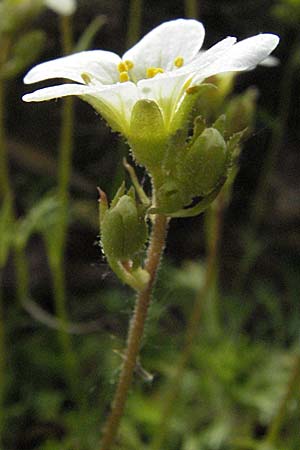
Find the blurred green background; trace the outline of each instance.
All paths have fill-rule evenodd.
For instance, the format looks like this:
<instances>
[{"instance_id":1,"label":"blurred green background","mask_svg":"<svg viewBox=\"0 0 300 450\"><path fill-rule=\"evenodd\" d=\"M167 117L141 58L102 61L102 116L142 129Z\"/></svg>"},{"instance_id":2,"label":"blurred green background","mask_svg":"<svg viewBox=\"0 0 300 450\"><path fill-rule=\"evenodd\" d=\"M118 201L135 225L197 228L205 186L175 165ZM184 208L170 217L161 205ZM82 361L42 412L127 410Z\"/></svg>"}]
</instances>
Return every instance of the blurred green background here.
<instances>
[{"instance_id":1,"label":"blurred green background","mask_svg":"<svg viewBox=\"0 0 300 450\"><path fill-rule=\"evenodd\" d=\"M4 14L0 22L3 74L6 40L23 43L24 64L10 74L1 76L2 129L1 146L7 149L10 191L8 204L4 187L1 193L0 243L1 279L0 450L95 450L99 448L101 429L108 411L122 361L129 318L134 304L134 296L110 271L99 246L97 186L101 186L111 198L125 175L121 158L128 153L127 148L90 106L75 98L74 104L73 151L69 198L64 183L61 137L63 101L24 104L20 97L33 88L23 85L22 77L33 64L60 56L63 52L63 27L67 20L76 43L95 18L100 16L90 39L85 35L89 48L111 50L121 55L130 43L164 21L193 15L204 23L206 30L205 49L230 34L241 39L264 31L279 34L282 41L275 53L280 62L275 68L259 67L236 78L232 96L242 93L251 86L258 88L257 109L251 132L243 146L239 161L240 168L229 200L221 205L218 237L213 228L214 208L204 216L172 220L165 255L148 320L139 363L116 448L120 450L158 450L159 436L165 435L160 450L300 450L300 363L299 340L300 318L300 274L299 133L300 2L296 0L202 1L197 2L167 1L80 0L73 18L62 18L49 9L41 9L11 32L4 29ZM197 326L198 330L165 423L161 416L184 346L186 329L196 299L201 306L201 317ZM219 242L213 279L204 293L208 255L215 240ZM41 37L26 41L24 36L34 30L43 31ZM61 191L63 213L55 195ZM130 23L130 9L136 21Z\"/></svg>"}]
</instances>

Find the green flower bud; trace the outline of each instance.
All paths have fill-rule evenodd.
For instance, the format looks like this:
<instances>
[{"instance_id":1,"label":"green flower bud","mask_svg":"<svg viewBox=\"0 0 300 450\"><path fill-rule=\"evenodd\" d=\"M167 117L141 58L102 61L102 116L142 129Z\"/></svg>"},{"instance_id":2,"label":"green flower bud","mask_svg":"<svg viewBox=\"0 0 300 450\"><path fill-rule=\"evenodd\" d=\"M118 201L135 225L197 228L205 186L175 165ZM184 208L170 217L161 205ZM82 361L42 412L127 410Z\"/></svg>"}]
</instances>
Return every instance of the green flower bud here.
<instances>
[{"instance_id":1,"label":"green flower bud","mask_svg":"<svg viewBox=\"0 0 300 450\"><path fill-rule=\"evenodd\" d=\"M168 141L163 118L160 108L155 101L145 99L137 101L133 108L128 139L129 143L131 146L133 154L139 164L140 164L151 170L151 169L159 167L164 158Z\"/></svg>"},{"instance_id":2,"label":"green flower bud","mask_svg":"<svg viewBox=\"0 0 300 450\"><path fill-rule=\"evenodd\" d=\"M180 164L178 175L180 179L180 183L185 192L189 193L190 197L205 196L215 189L222 180L227 175L227 149L226 144L220 132L213 128L206 128L192 143L188 148L184 157Z\"/></svg>"},{"instance_id":3,"label":"green flower bud","mask_svg":"<svg viewBox=\"0 0 300 450\"><path fill-rule=\"evenodd\" d=\"M147 227L144 216L141 212L139 207L136 202L133 191L121 196L110 208L105 211L101 220L101 241L103 250L108 259L123 261L131 259L141 250L145 243L147 238Z\"/></svg>"}]
</instances>

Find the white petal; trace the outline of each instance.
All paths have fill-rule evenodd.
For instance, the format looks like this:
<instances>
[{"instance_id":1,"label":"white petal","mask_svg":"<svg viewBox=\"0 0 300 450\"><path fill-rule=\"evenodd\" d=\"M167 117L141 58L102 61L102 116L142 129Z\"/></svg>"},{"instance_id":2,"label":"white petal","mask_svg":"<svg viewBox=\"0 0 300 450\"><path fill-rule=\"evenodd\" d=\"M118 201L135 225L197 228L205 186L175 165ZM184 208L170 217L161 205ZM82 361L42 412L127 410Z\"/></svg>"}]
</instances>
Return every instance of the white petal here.
<instances>
[{"instance_id":1,"label":"white petal","mask_svg":"<svg viewBox=\"0 0 300 450\"><path fill-rule=\"evenodd\" d=\"M171 77L169 76L160 76L158 75L154 78L139 81L138 86L141 97L154 100L158 103L162 111L166 127L170 125L173 115L177 107L181 97L185 91L184 87L185 83L189 77L189 75L183 74L184 75Z\"/></svg>"},{"instance_id":2,"label":"white petal","mask_svg":"<svg viewBox=\"0 0 300 450\"><path fill-rule=\"evenodd\" d=\"M275 67L279 65L280 64L280 60L278 58L271 55L272 56L268 56L267 58L260 62L261 67L262 66L269 67Z\"/></svg>"},{"instance_id":3,"label":"white petal","mask_svg":"<svg viewBox=\"0 0 300 450\"><path fill-rule=\"evenodd\" d=\"M80 95L92 94L95 90L95 89L85 85L73 84L65 84L37 90L30 94L26 94L22 97L23 101L28 102L36 102L45 101L62 97L73 95L79 96Z\"/></svg>"},{"instance_id":4,"label":"white petal","mask_svg":"<svg viewBox=\"0 0 300 450\"><path fill-rule=\"evenodd\" d=\"M138 90L137 85L131 82L126 82L124 83L118 83L114 85L105 87L102 89L97 91L91 95L89 94L84 96L83 99L87 101L108 121L115 131L118 131L126 135L129 128L132 109L136 101L140 99L140 94ZM114 125L111 124L113 119Z\"/></svg>"},{"instance_id":5,"label":"white petal","mask_svg":"<svg viewBox=\"0 0 300 450\"><path fill-rule=\"evenodd\" d=\"M27 74L24 79L25 84L35 83L39 81L56 78L65 78L73 81L84 83L81 74L86 73L101 83L106 84L113 84L117 82L119 78L119 74L117 67L120 61L119 56L111 52L99 50L93 50L78 53L46 62L33 67Z\"/></svg>"},{"instance_id":6,"label":"white petal","mask_svg":"<svg viewBox=\"0 0 300 450\"><path fill-rule=\"evenodd\" d=\"M183 58L185 63L189 63L195 56L201 47L204 39L205 32L202 23L195 20L178 19L173 21L166 22L157 27L140 40L137 44L124 54L123 60L129 60L134 63L134 67L131 72L136 80L145 78L147 68L154 67L159 67L168 70L176 69L174 62L175 58L179 56Z\"/></svg>"},{"instance_id":7,"label":"white petal","mask_svg":"<svg viewBox=\"0 0 300 450\"><path fill-rule=\"evenodd\" d=\"M76 4L75 0L45 0L46 6L53 10L57 13L63 15L70 15L74 13L76 9Z\"/></svg>"},{"instance_id":8,"label":"white petal","mask_svg":"<svg viewBox=\"0 0 300 450\"><path fill-rule=\"evenodd\" d=\"M253 68L262 61L265 60L278 44L279 40L278 36L271 34L261 34L256 36L246 39L236 44L223 53L223 55L207 66L203 68L199 67L197 74L193 80L193 85L197 84L202 81L207 77L221 73L233 71L240 71L249 70Z\"/></svg>"},{"instance_id":9,"label":"white petal","mask_svg":"<svg viewBox=\"0 0 300 450\"><path fill-rule=\"evenodd\" d=\"M132 109L135 103L140 97L137 86L133 83L127 82L125 83L120 83L110 86L104 86L100 89L90 86L75 84L65 84L41 89L29 94L23 95L23 100L27 102L39 102L73 95L78 96L92 105L108 122L116 131L120 131L126 135L129 126Z\"/></svg>"},{"instance_id":10,"label":"white petal","mask_svg":"<svg viewBox=\"0 0 300 450\"><path fill-rule=\"evenodd\" d=\"M227 37L213 46L209 49L205 51L200 51L197 57L189 64L185 66L178 70L178 72L190 72L200 68L201 70L213 63L222 56L236 43L237 39L234 37Z\"/></svg>"}]
</instances>

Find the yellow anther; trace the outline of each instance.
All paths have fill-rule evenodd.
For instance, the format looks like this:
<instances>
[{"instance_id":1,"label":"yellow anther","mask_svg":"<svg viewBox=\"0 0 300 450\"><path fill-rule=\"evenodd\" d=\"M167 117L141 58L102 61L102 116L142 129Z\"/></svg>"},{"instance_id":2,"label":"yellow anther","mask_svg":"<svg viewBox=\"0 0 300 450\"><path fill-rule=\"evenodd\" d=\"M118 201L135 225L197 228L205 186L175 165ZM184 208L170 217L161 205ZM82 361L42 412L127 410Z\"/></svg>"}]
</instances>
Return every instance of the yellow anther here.
<instances>
[{"instance_id":1,"label":"yellow anther","mask_svg":"<svg viewBox=\"0 0 300 450\"><path fill-rule=\"evenodd\" d=\"M164 70L161 68L159 68L151 67L147 69L146 74L147 78L151 78L155 77L158 73L164 73Z\"/></svg>"},{"instance_id":2,"label":"yellow anther","mask_svg":"<svg viewBox=\"0 0 300 450\"><path fill-rule=\"evenodd\" d=\"M127 72L126 71L122 71L124 72L121 72L119 76L120 82L125 82L129 81L129 76Z\"/></svg>"},{"instance_id":3,"label":"yellow anther","mask_svg":"<svg viewBox=\"0 0 300 450\"><path fill-rule=\"evenodd\" d=\"M118 65L118 70L120 73L125 72L129 71L128 70L127 64L124 62L120 62Z\"/></svg>"},{"instance_id":4,"label":"yellow anther","mask_svg":"<svg viewBox=\"0 0 300 450\"><path fill-rule=\"evenodd\" d=\"M127 66L127 70L131 70L134 66L134 63L133 62L129 60L125 60L124 64Z\"/></svg>"},{"instance_id":5,"label":"yellow anther","mask_svg":"<svg viewBox=\"0 0 300 450\"><path fill-rule=\"evenodd\" d=\"M187 87L186 92L188 94L193 94L198 91L198 86L193 86L188 88Z\"/></svg>"},{"instance_id":6,"label":"yellow anther","mask_svg":"<svg viewBox=\"0 0 300 450\"><path fill-rule=\"evenodd\" d=\"M184 58L180 56L179 56L177 57L176 57L174 61L174 65L178 68L182 67L184 63Z\"/></svg>"},{"instance_id":7,"label":"yellow anther","mask_svg":"<svg viewBox=\"0 0 300 450\"><path fill-rule=\"evenodd\" d=\"M92 80L91 79L90 75L87 73L83 73L82 72L81 77L85 84L90 84Z\"/></svg>"}]
</instances>

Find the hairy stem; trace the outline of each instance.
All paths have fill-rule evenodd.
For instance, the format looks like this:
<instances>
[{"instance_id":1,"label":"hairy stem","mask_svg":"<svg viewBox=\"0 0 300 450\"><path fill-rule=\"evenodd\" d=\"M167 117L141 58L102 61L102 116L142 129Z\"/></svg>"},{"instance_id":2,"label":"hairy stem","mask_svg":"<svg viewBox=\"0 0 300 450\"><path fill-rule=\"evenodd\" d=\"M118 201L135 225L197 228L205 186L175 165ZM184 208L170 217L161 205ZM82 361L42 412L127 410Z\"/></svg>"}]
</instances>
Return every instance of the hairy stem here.
<instances>
[{"instance_id":1,"label":"hairy stem","mask_svg":"<svg viewBox=\"0 0 300 450\"><path fill-rule=\"evenodd\" d=\"M113 400L111 412L105 425L102 443L101 450L110 450L112 447L116 438L119 425L123 414L128 393L132 380L137 358L139 352L149 305L151 300L152 291L156 278L157 271L164 248L167 230L168 219L162 215L156 215L154 221L152 233L146 261L145 268L150 273L150 279L146 288L138 294L133 316L130 323L127 341L127 348L125 354L124 361L115 395Z\"/></svg>"},{"instance_id":2,"label":"hairy stem","mask_svg":"<svg viewBox=\"0 0 300 450\"><path fill-rule=\"evenodd\" d=\"M172 380L168 384L168 388L163 401L163 405L161 413L161 419L158 431L155 436L152 447L153 450L161 450L165 448L164 443L167 433L175 401L180 391L180 386L184 371L189 360L192 352L194 342L199 330L199 325L202 314L203 304L211 288L215 281L218 250L223 218L223 210L224 200L221 193L217 200L214 210L214 237L208 247L209 252L207 259L207 264L204 282L195 299L194 305L189 319L185 336L183 348Z\"/></svg>"}]
</instances>

